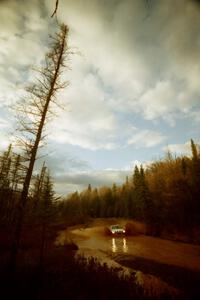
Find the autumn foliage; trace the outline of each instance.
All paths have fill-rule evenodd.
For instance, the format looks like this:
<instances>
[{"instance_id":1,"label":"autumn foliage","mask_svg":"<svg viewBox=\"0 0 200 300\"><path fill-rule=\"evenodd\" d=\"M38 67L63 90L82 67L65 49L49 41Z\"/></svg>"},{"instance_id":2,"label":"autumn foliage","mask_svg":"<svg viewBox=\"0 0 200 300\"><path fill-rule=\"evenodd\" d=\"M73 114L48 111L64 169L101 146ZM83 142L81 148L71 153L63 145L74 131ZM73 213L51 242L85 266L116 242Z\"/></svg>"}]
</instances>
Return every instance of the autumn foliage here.
<instances>
[{"instance_id":1,"label":"autumn foliage","mask_svg":"<svg viewBox=\"0 0 200 300\"><path fill-rule=\"evenodd\" d=\"M144 222L147 226L146 233L159 236L163 233L172 233L176 231L184 232L190 236L190 240L194 242L199 242L198 235L194 233L198 231L200 214L200 152L199 147L191 139L191 156L174 156L168 152L164 158L158 161L153 162L144 170L143 166L135 167L132 178L127 178L125 183L120 186L104 187L92 189L91 185L85 190L80 193L75 192L67 197L67 199L60 202L61 212L62 216L76 222L87 216L95 218L99 217L104 218L116 217L132 219Z\"/></svg>"}]
</instances>

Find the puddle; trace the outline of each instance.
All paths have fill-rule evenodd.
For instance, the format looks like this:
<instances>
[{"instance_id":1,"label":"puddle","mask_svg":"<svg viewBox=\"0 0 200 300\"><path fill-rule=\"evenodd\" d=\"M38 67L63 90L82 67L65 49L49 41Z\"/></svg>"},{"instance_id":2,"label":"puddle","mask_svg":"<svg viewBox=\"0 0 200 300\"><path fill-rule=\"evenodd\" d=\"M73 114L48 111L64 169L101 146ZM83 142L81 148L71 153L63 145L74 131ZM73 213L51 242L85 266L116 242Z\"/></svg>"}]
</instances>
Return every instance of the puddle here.
<instances>
[{"instance_id":1,"label":"puddle","mask_svg":"<svg viewBox=\"0 0 200 300\"><path fill-rule=\"evenodd\" d=\"M138 270L124 266L115 260L122 259L125 254L126 256L129 252L129 241L124 237L113 238L111 237L102 237L100 242L99 237L95 237L81 236L77 235L75 239L73 233L70 236L69 232L66 238L66 233L62 232L55 243L60 244L65 244L66 240L73 239L78 244L79 248L76 254L76 257L83 256L87 259L93 257L97 259L102 265L106 263L110 268L115 268L117 273L119 277L124 275L129 276L135 274L135 281L138 285L142 286L146 294L150 297L154 297L159 298L162 294L166 293L169 295L176 295L180 292L175 288L155 276L146 274ZM138 253L140 247L137 245L135 245L135 252Z\"/></svg>"},{"instance_id":2,"label":"puddle","mask_svg":"<svg viewBox=\"0 0 200 300\"><path fill-rule=\"evenodd\" d=\"M128 251L127 241L126 238L123 238L119 240L115 238L112 238L111 249L112 252L115 253L120 252L127 253Z\"/></svg>"}]
</instances>

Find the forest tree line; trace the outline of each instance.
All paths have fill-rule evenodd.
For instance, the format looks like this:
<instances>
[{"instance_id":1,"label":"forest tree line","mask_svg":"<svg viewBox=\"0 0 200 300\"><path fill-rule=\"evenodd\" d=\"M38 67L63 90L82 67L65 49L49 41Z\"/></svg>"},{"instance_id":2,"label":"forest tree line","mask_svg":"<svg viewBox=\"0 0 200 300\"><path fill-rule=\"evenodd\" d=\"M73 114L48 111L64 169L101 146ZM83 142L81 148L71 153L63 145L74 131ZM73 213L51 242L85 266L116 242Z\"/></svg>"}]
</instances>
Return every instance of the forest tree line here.
<instances>
[{"instance_id":1,"label":"forest tree line","mask_svg":"<svg viewBox=\"0 0 200 300\"><path fill-rule=\"evenodd\" d=\"M109 218L111 217L133 219L143 221L154 228L154 233L159 235L160 231L164 228L188 229L198 225L200 218L200 150L199 146L191 140L191 156L181 156L177 157L168 152L164 158L154 162L144 169L142 165L140 167L135 166L132 176L126 179L122 185L118 186L114 183L111 187L92 188L89 184L87 189L81 192L75 192L63 199L56 197L53 188L53 182L46 166L43 164L40 174L32 176L31 185L28 202L26 209L26 221L31 224L47 220L46 223L51 223L55 220L64 220L70 224L84 222L87 217L98 218ZM11 144L6 151L4 151L0 157L0 218L1 226L13 226L15 212L19 205L19 201L24 179L26 172L26 163L22 156L13 152Z\"/></svg>"},{"instance_id":2,"label":"forest tree line","mask_svg":"<svg viewBox=\"0 0 200 300\"><path fill-rule=\"evenodd\" d=\"M176 228L182 230L190 229L199 225L200 217L200 150L199 145L195 144L191 139L191 156L173 156L169 151L163 159L154 162L144 169L142 165L140 167L135 166L132 177L126 178L126 180L122 185L118 186L114 183L112 187L108 187L92 188L89 184L87 189L79 193L77 191L68 196L65 200L60 202L60 210L65 218L70 218L73 216L74 220L82 220L86 216L97 218L118 217L134 219L143 221L148 225L153 228L153 233L159 235L161 231L165 228L169 230Z\"/></svg>"},{"instance_id":3,"label":"forest tree line","mask_svg":"<svg viewBox=\"0 0 200 300\"><path fill-rule=\"evenodd\" d=\"M27 170L27 164L25 159L19 154L14 153L11 145L9 145L8 149L0 155L0 222L1 226L8 227L13 226L15 221L15 216L16 212L20 205L20 196L22 191L23 185ZM55 211L56 201L56 197L53 188L53 183L49 172L44 162L40 173L32 176L28 202L26 209L26 219L29 223L39 221L42 217L43 221L48 215L54 215L53 211Z\"/></svg>"}]
</instances>

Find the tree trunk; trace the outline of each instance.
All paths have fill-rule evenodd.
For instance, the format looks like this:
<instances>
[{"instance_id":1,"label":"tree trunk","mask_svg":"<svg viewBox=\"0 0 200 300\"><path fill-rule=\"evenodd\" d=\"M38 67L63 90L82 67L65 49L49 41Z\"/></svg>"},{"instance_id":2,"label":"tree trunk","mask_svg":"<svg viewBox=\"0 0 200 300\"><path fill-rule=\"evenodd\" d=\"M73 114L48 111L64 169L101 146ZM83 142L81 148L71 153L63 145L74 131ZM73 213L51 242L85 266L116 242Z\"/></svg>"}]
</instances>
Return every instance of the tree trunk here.
<instances>
[{"instance_id":1,"label":"tree trunk","mask_svg":"<svg viewBox=\"0 0 200 300\"><path fill-rule=\"evenodd\" d=\"M20 242L22 228L24 216L26 205L28 198L28 193L31 179L35 162L39 144L41 140L43 127L44 127L46 117L52 97L56 89L55 87L60 73L60 68L62 64L63 56L65 52L65 40L68 30L67 26L62 26L62 34L63 32L60 48L55 50L60 50L59 55L54 73L52 75L50 88L48 93L46 99L43 109L41 113L41 117L39 125L37 129L36 137L31 151L29 164L23 187L22 194L21 192L20 202L17 210L15 222L15 227L12 246L11 249L10 266L11 272L14 272L16 265L16 260Z\"/></svg>"}]
</instances>

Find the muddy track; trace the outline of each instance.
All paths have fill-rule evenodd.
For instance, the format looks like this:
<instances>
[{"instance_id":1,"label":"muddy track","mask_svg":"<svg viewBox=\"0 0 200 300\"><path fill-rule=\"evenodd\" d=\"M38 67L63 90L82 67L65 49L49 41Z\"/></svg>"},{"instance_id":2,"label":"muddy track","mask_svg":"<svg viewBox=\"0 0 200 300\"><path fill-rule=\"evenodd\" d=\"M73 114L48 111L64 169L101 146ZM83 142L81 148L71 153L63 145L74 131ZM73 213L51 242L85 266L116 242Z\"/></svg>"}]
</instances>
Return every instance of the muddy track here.
<instances>
[{"instance_id":1,"label":"muddy track","mask_svg":"<svg viewBox=\"0 0 200 300\"><path fill-rule=\"evenodd\" d=\"M200 246L170 241L142 235L131 237L117 237L105 236L104 226L101 223L100 226L95 226L87 228L72 228L71 230L63 231L60 235L60 243L63 243L69 236L79 247L79 253L88 256L86 257L93 256L99 260L106 263L111 266L118 267L123 267L138 275L147 286L151 283L150 290L155 285L159 286L170 291L176 292L176 289L181 290L184 295L184 299L200 299Z\"/></svg>"}]
</instances>

